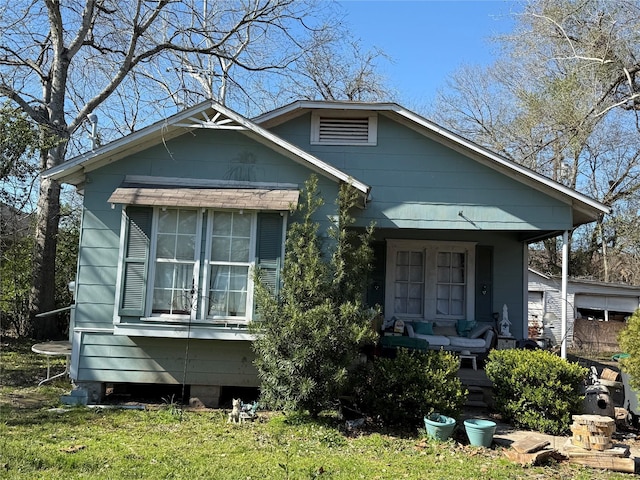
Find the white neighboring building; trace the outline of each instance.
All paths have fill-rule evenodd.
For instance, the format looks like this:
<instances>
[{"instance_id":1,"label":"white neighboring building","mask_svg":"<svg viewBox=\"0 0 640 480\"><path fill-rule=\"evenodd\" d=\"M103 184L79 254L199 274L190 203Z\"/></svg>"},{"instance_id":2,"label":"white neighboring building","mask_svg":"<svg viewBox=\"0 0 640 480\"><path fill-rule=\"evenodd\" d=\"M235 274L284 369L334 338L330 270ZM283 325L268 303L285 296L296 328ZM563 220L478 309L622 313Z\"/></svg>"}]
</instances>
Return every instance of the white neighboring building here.
<instances>
[{"instance_id":1,"label":"white neighboring building","mask_svg":"<svg viewBox=\"0 0 640 480\"><path fill-rule=\"evenodd\" d=\"M574 328L577 319L598 322L611 322L612 328L614 321L620 328L625 321L640 305L640 286L611 283L569 278L567 286L567 344L575 347ZM551 276L529 269L528 274L528 313L529 337L538 341L541 346L555 346L561 344L561 313L562 301L560 276Z\"/></svg>"}]
</instances>

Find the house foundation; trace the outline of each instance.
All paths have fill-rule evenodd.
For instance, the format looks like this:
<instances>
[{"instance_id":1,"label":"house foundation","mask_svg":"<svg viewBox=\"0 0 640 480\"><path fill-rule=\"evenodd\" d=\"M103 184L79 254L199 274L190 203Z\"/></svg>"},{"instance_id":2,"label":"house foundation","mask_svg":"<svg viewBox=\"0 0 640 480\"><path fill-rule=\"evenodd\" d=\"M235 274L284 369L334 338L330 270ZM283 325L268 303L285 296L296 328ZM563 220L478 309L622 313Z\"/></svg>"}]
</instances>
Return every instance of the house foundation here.
<instances>
[{"instance_id":1,"label":"house foundation","mask_svg":"<svg viewBox=\"0 0 640 480\"><path fill-rule=\"evenodd\" d=\"M101 382L79 382L73 384L73 388L69 395L64 395L60 398L62 403L68 405L92 405L101 403L105 396L106 388L105 384Z\"/></svg>"},{"instance_id":2,"label":"house foundation","mask_svg":"<svg viewBox=\"0 0 640 480\"><path fill-rule=\"evenodd\" d=\"M215 408L219 407L221 387L218 385L190 385L190 392L189 405L192 407L202 407Z\"/></svg>"}]
</instances>

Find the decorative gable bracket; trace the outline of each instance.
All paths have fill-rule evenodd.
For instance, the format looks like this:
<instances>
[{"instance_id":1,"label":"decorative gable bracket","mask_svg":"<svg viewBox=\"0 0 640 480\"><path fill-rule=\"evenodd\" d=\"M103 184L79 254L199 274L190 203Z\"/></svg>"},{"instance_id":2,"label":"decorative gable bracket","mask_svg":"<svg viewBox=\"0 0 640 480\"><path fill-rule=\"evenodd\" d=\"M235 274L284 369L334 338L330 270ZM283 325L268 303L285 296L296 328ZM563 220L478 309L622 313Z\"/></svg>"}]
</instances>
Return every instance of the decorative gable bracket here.
<instances>
[{"instance_id":1,"label":"decorative gable bracket","mask_svg":"<svg viewBox=\"0 0 640 480\"><path fill-rule=\"evenodd\" d=\"M176 126L192 129L193 128L221 129L222 130L247 130L247 127L241 124L236 120L225 115L218 110L213 117L208 116L206 111L200 111L202 118L198 118L193 116L188 118L191 123L183 122L177 123Z\"/></svg>"}]
</instances>

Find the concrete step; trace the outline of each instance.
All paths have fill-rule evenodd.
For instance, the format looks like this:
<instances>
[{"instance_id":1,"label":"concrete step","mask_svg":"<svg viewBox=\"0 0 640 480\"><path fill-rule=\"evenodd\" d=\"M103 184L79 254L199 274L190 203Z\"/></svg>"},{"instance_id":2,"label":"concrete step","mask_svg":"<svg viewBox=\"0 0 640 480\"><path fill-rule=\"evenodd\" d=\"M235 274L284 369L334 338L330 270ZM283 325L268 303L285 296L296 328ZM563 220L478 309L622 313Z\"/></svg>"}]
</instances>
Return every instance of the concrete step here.
<instances>
[{"instance_id":1,"label":"concrete step","mask_svg":"<svg viewBox=\"0 0 640 480\"><path fill-rule=\"evenodd\" d=\"M485 398L486 391L482 387L474 386L467 386L468 393L466 402L464 406L471 407L477 407L484 408L488 407Z\"/></svg>"},{"instance_id":2,"label":"concrete step","mask_svg":"<svg viewBox=\"0 0 640 480\"><path fill-rule=\"evenodd\" d=\"M467 400L465 404L466 407L470 407L479 408L485 409L488 408L488 404L483 401L471 400Z\"/></svg>"}]
</instances>

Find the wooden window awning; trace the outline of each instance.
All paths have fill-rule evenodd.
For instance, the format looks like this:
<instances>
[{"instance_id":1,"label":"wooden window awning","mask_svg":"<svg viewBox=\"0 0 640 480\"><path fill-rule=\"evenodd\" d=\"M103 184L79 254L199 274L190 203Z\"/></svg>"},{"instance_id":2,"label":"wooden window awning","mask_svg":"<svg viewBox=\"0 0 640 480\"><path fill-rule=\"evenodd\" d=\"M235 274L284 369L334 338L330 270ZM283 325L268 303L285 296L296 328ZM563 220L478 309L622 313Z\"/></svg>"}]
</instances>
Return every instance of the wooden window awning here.
<instances>
[{"instance_id":1,"label":"wooden window awning","mask_svg":"<svg viewBox=\"0 0 640 480\"><path fill-rule=\"evenodd\" d=\"M298 205L299 191L295 189L245 188L207 188L130 186L121 186L116 189L108 199L108 203L117 204L138 205L164 207L193 207L233 209L286 211Z\"/></svg>"}]
</instances>

